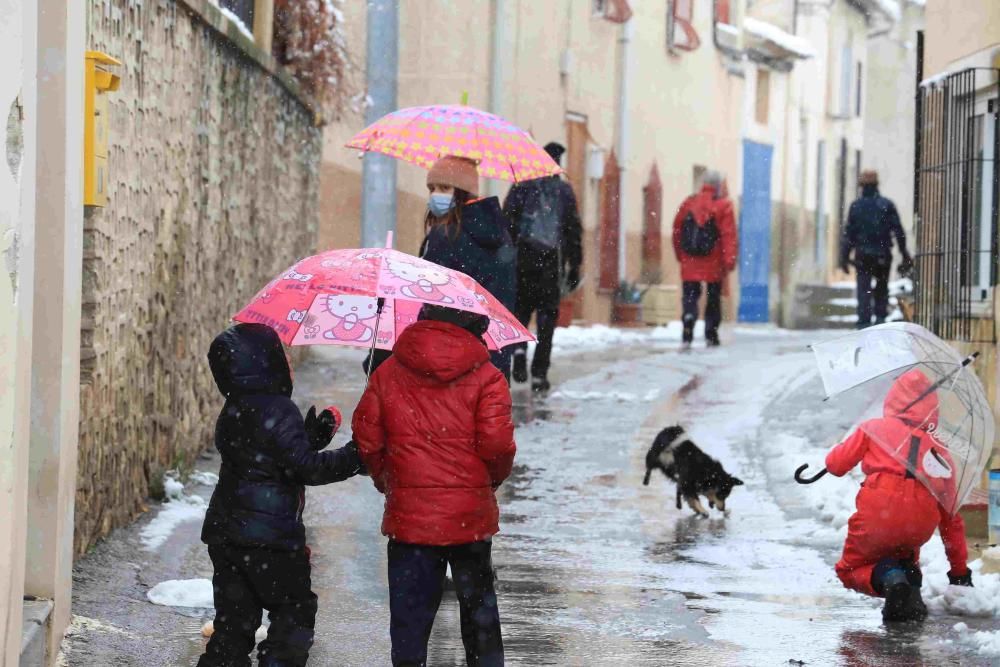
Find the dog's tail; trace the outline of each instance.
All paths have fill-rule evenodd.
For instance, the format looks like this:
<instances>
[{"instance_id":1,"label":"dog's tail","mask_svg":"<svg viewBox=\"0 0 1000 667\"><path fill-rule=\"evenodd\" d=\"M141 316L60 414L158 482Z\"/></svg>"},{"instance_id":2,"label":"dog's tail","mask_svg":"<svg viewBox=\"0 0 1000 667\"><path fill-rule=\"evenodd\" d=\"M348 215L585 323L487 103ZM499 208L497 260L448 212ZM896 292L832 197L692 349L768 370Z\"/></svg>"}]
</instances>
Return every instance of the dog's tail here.
<instances>
[{"instance_id":1,"label":"dog's tail","mask_svg":"<svg viewBox=\"0 0 1000 667\"><path fill-rule=\"evenodd\" d=\"M647 468L645 475L643 479L643 485L648 486L650 482L652 470L651 468Z\"/></svg>"}]
</instances>

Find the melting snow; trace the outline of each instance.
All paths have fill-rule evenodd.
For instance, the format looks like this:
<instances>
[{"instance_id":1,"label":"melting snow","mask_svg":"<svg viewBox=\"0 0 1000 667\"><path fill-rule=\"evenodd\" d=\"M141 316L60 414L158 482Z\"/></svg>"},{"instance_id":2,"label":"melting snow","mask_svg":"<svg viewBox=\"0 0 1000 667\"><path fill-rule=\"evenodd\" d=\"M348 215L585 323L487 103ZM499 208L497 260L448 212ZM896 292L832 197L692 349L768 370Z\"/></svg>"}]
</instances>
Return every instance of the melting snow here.
<instances>
[{"instance_id":1,"label":"melting snow","mask_svg":"<svg viewBox=\"0 0 1000 667\"><path fill-rule=\"evenodd\" d=\"M243 22L241 18L234 13L229 9L225 7L219 6L221 13L232 23L237 27L242 34L250 40L254 42L254 36L252 30Z\"/></svg>"},{"instance_id":2,"label":"melting snow","mask_svg":"<svg viewBox=\"0 0 1000 667\"><path fill-rule=\"evenodd\" d=\"M212 608L214 604L212 582L207 579L191 579L187 580L170 580L159 583L147 592L148 599L154 604L164 606L179 607Z\"/></svg>"},{"instance_id":3,"label":"melting snow","mask_svg":"<svg viewBox=\"0 0 1000 667\"><path fill-rule=\"evenodd\" d=\"M793 34L789 33L774 25L751 17L745 17L743 25L745 31L759 38L772 42L788 52L793 53L803 58L811 58L816 56L816 52L812 45L806 40Z\"/></svg>"},{"instance_id":4,"label":"melting snow","mask_svg":"<svg viewBox=\"0 0 1000 667\"><path fill-rule=\"evenodd\" d=\"M171 475L166 475L164 479L164 487L167 499L155 517L140 531L140 538L145 549L154 550L163 545L173 532L177 526L185 522L203 520L207 507L206 501L201 496L184 494L184 485ZM208 479L207 474L202 479Z\"/></svg>"}]
</instances>

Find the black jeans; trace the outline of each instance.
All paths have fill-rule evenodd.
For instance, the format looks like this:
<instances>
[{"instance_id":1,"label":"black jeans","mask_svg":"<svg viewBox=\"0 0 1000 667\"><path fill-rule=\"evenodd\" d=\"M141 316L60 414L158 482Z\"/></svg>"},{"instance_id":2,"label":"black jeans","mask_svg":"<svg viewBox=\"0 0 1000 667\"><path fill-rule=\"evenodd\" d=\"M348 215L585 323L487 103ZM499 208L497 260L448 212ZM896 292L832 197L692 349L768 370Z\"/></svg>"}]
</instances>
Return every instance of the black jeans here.
<instances>
[{"instance_id":1,"label":"black jeans","mask_svg":"<svg viewBox=\"0 0 1000 667\"><path fill-rule=\"evenodd\" d=\"M550 367L553 338L559 311L560 296L557 276L553 285L549 276L537 274L524 274L519 277L519 287L515 314L523 325L528 327L533 314L536 318L537 332L537 342L531 366L531 377L546 378ZM527 351L527 344L521 344L519 349Z\"/></svg>"},{"instance_id":2,"label":"black jeans","mask_svg":"<svg viewBox=\"0 0 1000 667\"><path fill-rule=\"evenodd\" d=\"M872 323L873 304L876 323L883 323L888 315L888 282L891 270L891 260L882 262L872 261L859 261L856 265L857 279L858 321L857 325L859 329L869 327Z\"/></svg>"},{"instance_id":3,"label":"black jeans","mask_svg":"<svg viewBox=\"0 0 1000 667\"><path fill-rule=\"evenodd\" d=\"M722 317L721 312L721 297L722 283L707 283L707 297L704 316L705 324L705 337L709 339L717 336ZM683 321L685 328L693 330L694 325L698 318L698 304L701 294L701 282L691 281L684 281L682 301Z\"/></svg>"},{"instance_id":4,"label":"black jeans","mask_svg":"<svg viewBox=\"0 0 1000 667\"><path fill-rule=\"evenodd\" d=\"M392 663L395 667L424 667L427 662L427 647L433 624L442 597L446 566L450 563L460 607L461 633L469 667L497 667L505 664L500 621L493 581L490 541L484 541L446 547L407 544L390 540L388 544L388 575L390 596Z\"/></svg>"},{"instance_id":5,"label":"black jeans","mask_svg":"<svg viewBox=\"0 0 1000 667\"><path fill-rule=\"evenodd\" d=\"M268 609L270 624L267 638L258 645L259 666L305 666L313 641L318 598L311 590L311 568L306 551L282 551L259 548L245 548L211 545L207 548L214 567L213 585L216 614L214 622L214 632L197 667L250 667L249 655L254 647L256 632L261 623L263 610Z\"/></svg>"}]
</instances>

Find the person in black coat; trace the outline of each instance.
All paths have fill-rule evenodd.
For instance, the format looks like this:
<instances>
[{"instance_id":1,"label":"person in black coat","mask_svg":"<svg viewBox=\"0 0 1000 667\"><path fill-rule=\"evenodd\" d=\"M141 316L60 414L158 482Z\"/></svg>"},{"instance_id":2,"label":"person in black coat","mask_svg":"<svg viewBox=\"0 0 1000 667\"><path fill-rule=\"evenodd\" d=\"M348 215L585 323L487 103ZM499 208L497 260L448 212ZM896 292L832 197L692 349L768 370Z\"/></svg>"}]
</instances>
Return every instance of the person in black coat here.
<instances>
[{"instance_id":1,"label":"person in black coat","mask_svg":"<svg viewBox=\"0 0 1000 667\"><path fill-rule=\"evenodd\" d=\"M575 195L571 186L558 175L517 183L510 191L504 203L504 212L512 223L512 234L517 246L517 317L527 327L533 314L536 318L538 342L531 365L532 389L537 392L547 391L550 386L547 375L549 369L552 344L561 298L579 285L582 260L582 228ZM513 379L519 382L527 382L527 345L520 345L513 353ZM558 164L566 148L552 141L544 148Z\"/></svg>"},{"instance_id":2,"label":"person in black coat","mask_svg":"<svg viewBox=\"0 0 1000 667\"><path fill-rule=\"evenodd\" d=\"M517 254L509 232L509 224L501 210L498 197L476 198L478 191L478 175L474 161L447 155L438 161L428 173L427 182L430 196L425 224L427 231L420 253L421 257L443 267L460 271L476 280L511 312L515 313ZM491 352L491 361L510 380L510 354L504 350Z\"/></svg>"},{"instance_id":3,"label":"person in black coat","mask_svg":"<svg viewBox=\"0 0 1000 667\"><path fill-rule=\"evenodd\" d=\"M215 380L226 401L215 427L215 445L222 457L219 480L210 502L201 534L214 566L213 582L216 614L213 634L198 667L247 665L264 609L268 609L271 622L267 639L257 646L260 666L305 665L312 642L318 601L311 589L311 570L302 517L306 485L320 485L344 480L362 471L355 443L334 451L322 451L334 434L333 418L325 410L318 419L313 408L305 421L290 397L293 389L290 365L277 333L263 324L238 324L221 333L212 343L207 357Z\"/></svg>"},{"instance_id":4,"label":"person in black coat","mask_svg":"<svg viewBox=\"0 0 1000 667\"><path fill-rule=\"evenodd\" d=\"M858 319L857 328L862 329L872 325L873 304L876 325L885 322L888 312L888 283L891 271L893 239L895 239L902 257L900 273L907 276L912 269L913 263L906 246L906 237L896 208L892 201L880 195L878 187L878 173L867 169L860 175L859 184L862 189L862 196L851 204L841 248L840 267L845 273L849 272L852 250L854 254L853 264L856 270L857 280Z\"/></svg>"}]
</instances>

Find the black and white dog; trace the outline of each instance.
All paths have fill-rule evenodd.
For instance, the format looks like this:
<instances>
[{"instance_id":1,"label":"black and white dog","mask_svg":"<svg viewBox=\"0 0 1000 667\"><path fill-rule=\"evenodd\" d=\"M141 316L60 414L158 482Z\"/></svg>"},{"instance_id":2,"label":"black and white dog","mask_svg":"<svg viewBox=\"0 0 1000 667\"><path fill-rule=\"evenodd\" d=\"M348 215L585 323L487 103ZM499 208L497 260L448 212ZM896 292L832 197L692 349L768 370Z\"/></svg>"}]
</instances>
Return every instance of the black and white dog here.
<instances>
[{"instance_id":1,"label":"black and white dog","mask_svg":"<svg viewBox=\"0 0 1000 667\"><path fill-rule=\"evenodd\" d=\"M687 438L683 427L676 425L665 428L658 434L646 455L646 471L643 481L643 485L649 485L652 472L657 468L677 484L676 507L682 509L682 497L697 514L707 517L708 513L698 498L702 495L708 498L709 506L724 512L726 501L735 486L744 485L743 481L728 474L719 462L706 454Z\"/></svg>"}]
</instances>

